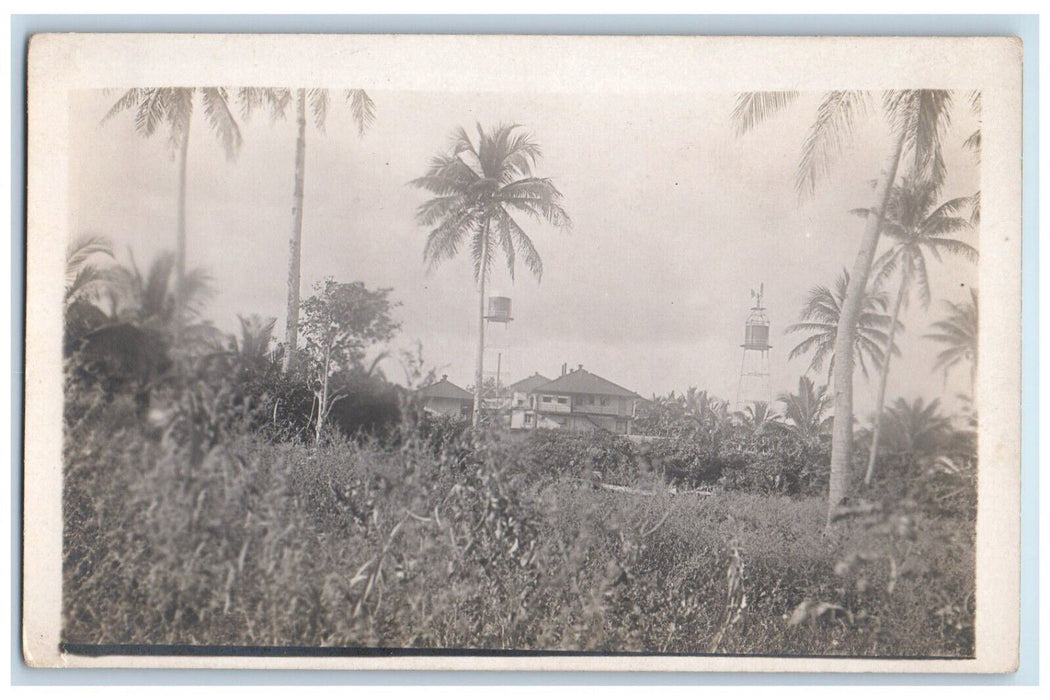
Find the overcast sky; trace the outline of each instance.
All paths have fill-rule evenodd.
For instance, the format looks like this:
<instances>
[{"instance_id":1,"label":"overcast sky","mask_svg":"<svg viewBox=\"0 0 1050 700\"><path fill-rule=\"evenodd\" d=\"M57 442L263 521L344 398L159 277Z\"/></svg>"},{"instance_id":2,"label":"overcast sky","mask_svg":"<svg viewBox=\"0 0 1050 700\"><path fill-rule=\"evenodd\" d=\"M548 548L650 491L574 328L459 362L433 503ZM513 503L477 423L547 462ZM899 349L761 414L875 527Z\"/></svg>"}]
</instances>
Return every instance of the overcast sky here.
<instances>
[{"instance_id":1,"label":"overcast sky","mask_svg":"<svg viewBox=\"0 0 1050 700\"><path fill-rule=\"evenodd\" d=\"M731 400L736 392L750 289L764 283L771 326L773 394L795 387L809 360L787 361L788 352L800 339L785 334L814 284L830 284L856 253L864 222L847 211L870 204L871 186L888 146L880 118L869 115L814 195L800 201L794 190L794 170L817 101L813 95L745 137L736 137L730 121L732 94L499 94L370 92L378 111L375 125L360 139L346 107L334 100L325 134L308 126L302 266L304 298L324 276L392 288L402 331L393 348L410 348L419 339L427 363L463 387L473 380L477 298L468 255L427 273L421 254L427 231L414 222L414 212L427 194L407 185L447 143L456 126L522 123L544 148L537 174L554 179L575 226L568 233L520 219L544 260L545 274L539 283L520 267L513 283L500 263L490 287L513 298L514 319L503 336L502 380L514 381L535 371L554 377L563 363L584 367L645 396L696 386ZM210 271L217 291L206 312L221 329L234 330L238 313L277 317L283 330L295 143L294 118L273 123L262 113L241 128L245 142L238 160L228 163L198 111L191 128L188 198L188 263ZM118 93L84 92L73 99L72 234L101 233L113 239L123 259L129 247L141 264L175 243L177 169L164 136L145 139L134 132L131 113L99 125ZM964 370L947 383L931 370L937 347L920 337L943 310L940 299L962 300L977 279L976 265L950 258L931 267L934 303L927 312L915 304L903 317L906 329L887 395L951 397L969 385ZM977 123L960 97L946 146L949 175L942 199L970 194L979 189L979 166L961 144ZM870 409L875 387L857 376L858 409ZM396 361L383 366L395 381L404 377Z\"/></svg>"}]
</instances>

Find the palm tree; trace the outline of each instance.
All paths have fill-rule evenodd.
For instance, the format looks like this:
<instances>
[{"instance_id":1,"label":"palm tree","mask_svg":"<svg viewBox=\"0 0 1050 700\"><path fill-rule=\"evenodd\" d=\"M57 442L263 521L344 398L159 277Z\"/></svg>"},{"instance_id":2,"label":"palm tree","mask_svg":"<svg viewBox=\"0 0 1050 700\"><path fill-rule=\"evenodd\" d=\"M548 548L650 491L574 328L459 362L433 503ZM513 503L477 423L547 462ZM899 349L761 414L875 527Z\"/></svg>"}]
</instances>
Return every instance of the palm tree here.
<instances>
[{"instance_id":1,"label":"palm tree","mask_svg":"<svg viewBox=\"0 0 1050 700\"><path fill-rule=\"evenodd\" d=\"M943 253L962 256L972 261L977 260L977 249L951 236L971 228L968 219L955 215L972 202L970 197L955 198L935 207L938 188L933 183L908 176L893 191L882 224L882 232L892 240L892 246L879 257L874 264L876 286L899 270L899 284L890 324L888 344L893 344L899 316L903 306L908 305L910 288L915 285L923 309L928 308L931 298L931 293L927 271L926 252L939 262ZM865 485L870 484L878 451L882 414L891 358L887 356L882 364L871 444L864 480ZM873 216L871 210L861 209L853 212L863 216Z\"/></svg>"},{"instance_id":2,"label":"palm tree","mask_svg":"<svg viewBox=\"0 0 1050 700\"><path fill-rule=\"evenodd\" d=\"M143 275L132 255L129 267L117 266L112 273L113 284L116 290L114 316L120 323L128 323L156 334L181 350L203 349L213 345L218 338L217 331L209 322L198 320L205 301L212 293L210 274L200 268L188 270L183 280L181 307L171 283L175 260L173 253L167 252L158 255Z\"/></svg>"},{"instance_id":3,"label":"palm tree","mask_svg":"<svg viewBox=\"0 0 1050 700\"><path fill-rule=\"evenodd\" d=\"M694 387L690 387L686 394L682 395L683 405L687 416L695 422L709 441L713 450L717 453L722 440L731 427L733 417L730 412L728 401L710 395L707 390L697 391Z\"/></svg>"},{"instance_id":4,"label":"palm tree","mask_svg":"<svg viewBox=\"0 0 1050 700\"><path fill-rule=\"evenodd\" d=\"M521 254L527 268L540 280L543 269L541 259L531 239L513 217L512 212L527 214L537 221L561 227L572 226L569 217L561 205L562 196L550 179L533 176L533 170L541 154L539 145L516 125L500 125L489 133L478 124L478 140L476 146L462 126L453 133L451 151L434 157L425 175L411 182L436 196L418 207L417 219L421 225L431 227L424 250L424 258L431 267L456 255L465 241L469 244L479 291L478 314L478 335L473 415L472 422L476 426L480 420L483 380L485 282L491 268L494 248L498 245L502 250L512 279L517 255Z\"/></svg>"},{"instance_id":5,"label":"palm tree","mask_svg":"<svg viewBox=\"0 0 1050 700\"><path fill-rule=\"evenodd\" d=\"M307 104L316 129L323 134L326 128L327 115L331 100L329 91L325 89L242 88L238 94L244 118L249 119L254 111L263 106L269 106L271 120L283 119L288 107L294 99L296 114L297 135L295 155L291 234L289 240L289 261L284 353L284 369L287 373L293 368L298 344L301 268L301 248L304 198ZM344 90L344 99L349 104L361 137L375 118L375 105L365 91L360 89Z\"/></svg>"},{"instance_id":6,"label":"palm tree","mask_svg":"<svg viewBox=\"0 0 1050 700\"><path fill-rule=\"evenodd\" d=\"M899 397L885 412L885 438L890 451L916 457L933 457L947 445L954 432L949 418L940 413L940 404L938 398L926 405L922 398L917 398L911 403Z\"/></svg>"},{"instance_id":7,"label":"palm tree","mask_svg":"<svg viewBox=\"0 0 1050 700\"><path fill-rule=\"evenodd\" d=\"M835 284L834 289L821 285L812 288L800 314L800 322L789 326L785 330L789 333L804 333L809 334L790 351L789 360L813 352L807 372L820 372L827 359L829 382L835 365L835 344L843 302L848 290L850 274L844 269ZM862 311L859 317L854 342L854 357L864 376L868 377L868 365L878 368L886 364L886 347L892 347L892 352L899 355L899 348L890 342L891 317L886 313L887 299L883 292L869 292L864 296Z\"/></svg>"},{"instance_id":8,"label":"palm tree","mask_svg":"<svg viewBox=\"0 0 1050 700\"><path fill-rule=\"evenodd\" d=\"M784 392L778 398L784 405L784 418L787 430L798 437L809 446L817 444L822 436L827 434L833 419L826 415L832 401L827 394L825 386L817 387L809 377L800 376L797 393Z\"/></svg>"},{"instance_id":9,"label":"palm tree","mask_svg":"<svg viewBox=\"0 0 1050 700\"><path fill-rule=\"evenodd\" d=\"M946 171L941 149L943 134L950 123L951 92L940 90L906 90L882 92L882 111L892 131L892 146L875 187L872 210L877 215L868 217L841 311L835 342L835 354L846 359L838 364L833 371L835 414L841 419L835 422L832 446L827 527L831 526L835 509L846 497L850 482L853 440L853 349L869 276L879 239L881 222L902 159L909 154L914 175L940 184ZM851 137L856 118L871 108L872 96L866 91L832 91L823 95L815 120L805 141L796 176L796 188L800 194L812 193L818 179L828 174L831 160ZM739 97L732 116L741 135L753 128L761 121L789 106L799 95L798 91L743 93Z\"/></svg>"},{"instance_id":10,"label":"palm tree","mask_svg":"<svg viewBox=\"0 0 1050 700\"><path fill-rule=\"evenodd\" d=\"M240 336L231 336L228 343L228 352L238 366L248 371L258 371L273 366L273 354L271 347L276 319L272 317L264 318L254 314L247 316L237 315L240 327Z\"/></svg>"},{"instance_id":11,"label":"palm tree","mask_svg":"<svg viewBox=\"0 0 1050 700\"><path fill-rule=\"evenodd\" d=\"M186 187L189 135L194 107L195 94L199 93L206 120L222 144L228 161L235 158L242 143L240 130L230 108L228 90L220 87L198 88L137 88L126 91L103 118L104 123L123 111L135 111L135 130L146 138L163 128L168 128L170 146L177 155L178 181L176 242L174 263L175 271L175 306L181 309L184 299L184 283L186 275ZM175 327L176 338L181 329ZM182 317L181 312L175 314L176 318Z\"/></svg>"},{"instance_id":12,"label":"palm tree","mask_svg":"<svg viewBox=\"0 0 1050 700\"><path fill-rule=\"evenodd\" d=\"M743 410L735 413L737 419L749 435L756 435L765 432L770 426L779 424L780 417L766 401L755 401Z\"/></svg>"},{"instance_id":13,"label":"palm tree","mask_svg":"<svg viewBox=\"0 0 1050 700\"><path fill-rule=\"evenodd\" d=\"M105 268L99 266L96 261L103 257L113 259L112 246L108 239L101 236L80 236L69 244L66 255L66 282L64 300L67 308L81 298L94 296L106 286L110 278Z\"/></svg>"},{"instance_id":14,"label":"palm tree","mask_svg":"<svg viewBox=\"0 0 1050 700\"><path fill-rule=\"evenodd\" d=\"M67 248L66 259L64 301L64 350L67 355L72 353L86 334L106 323L110 320L97 304L105 295L113 292L113 276L110 267L101 265L101 258L113 258L111 243L102 236L82 236L73 241Z\"/></svg>"},{"instance_id":15,"label":"palm tree","mask_svg":"<svg viewBox=\"0 0 1050 700\"><path fill-rule=\"evenodd\" d=\"M978 292L971 288L970 292L971 300L958 303L944 302L948 308L948 316L932 325L935 332L926 334L926 337L947 346L937 355L934 370L943 369L946 378L949 371L956 366L966 362L970 363L971 396L974 394L978 359Z\"/></svg>"}]
</instances>

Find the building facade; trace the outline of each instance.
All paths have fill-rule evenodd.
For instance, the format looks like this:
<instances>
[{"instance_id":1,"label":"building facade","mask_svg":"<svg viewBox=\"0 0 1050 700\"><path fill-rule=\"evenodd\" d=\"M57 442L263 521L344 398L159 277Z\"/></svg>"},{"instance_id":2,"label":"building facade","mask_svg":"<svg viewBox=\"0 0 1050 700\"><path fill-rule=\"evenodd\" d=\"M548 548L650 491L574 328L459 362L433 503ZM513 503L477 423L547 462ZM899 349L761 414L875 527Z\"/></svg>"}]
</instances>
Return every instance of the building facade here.
<instances>
[{"instance_id":1,"label":"building facade","mask_svg":"<svg viewBox=\"0 0 1050 700\"><path fill-rule=\"evenodd\" d=\"M540 428L585 432L603 430L622 435L631 435L637 403L642 398L634 392L588 371L581 364L574 371L564 371L558 379L548 380L538 373L508 387L511 392L510 428L524 430Z\"/></svg>"}]
</instances>

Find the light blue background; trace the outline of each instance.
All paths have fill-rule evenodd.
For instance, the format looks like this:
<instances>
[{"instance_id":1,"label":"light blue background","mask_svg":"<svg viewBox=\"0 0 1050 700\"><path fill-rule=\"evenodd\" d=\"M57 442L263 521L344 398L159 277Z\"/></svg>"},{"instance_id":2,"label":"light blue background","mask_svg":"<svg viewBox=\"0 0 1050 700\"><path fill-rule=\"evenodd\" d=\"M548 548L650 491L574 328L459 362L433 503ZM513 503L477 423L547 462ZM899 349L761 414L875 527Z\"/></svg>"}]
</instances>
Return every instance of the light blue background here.
<instances>
[{"instance_id":1,"label":"light blue background","mask_svg":"<svg viewBox=\"0 0 1050 700\"><path fill-rule=\"evenodd\" d=\"M1033 685L1038 683L1038 371L1038 15L809 15L751 16L735 15L628 15L606 16L572 15L413 15L332 16L190 15L15 15L11 17L12 123L12 239L12 417L12 483L11 534L12 562L12 683L16 685L165 684L326 685L330 684L403 685L563 684L832 685L884 684L889 685ZM1024 41L1023 348L1021 660L1017 674L994 676L957 676L938 674L813 674L557 673L318 671L39 670L26 667L21 656L21 470L13 467L22 462L22 388L24 336L25 192L25 56L29 36L39 32L354 33L639 34L686 35L875 35L1018 36Z\"/></svg>"}]
</instances>

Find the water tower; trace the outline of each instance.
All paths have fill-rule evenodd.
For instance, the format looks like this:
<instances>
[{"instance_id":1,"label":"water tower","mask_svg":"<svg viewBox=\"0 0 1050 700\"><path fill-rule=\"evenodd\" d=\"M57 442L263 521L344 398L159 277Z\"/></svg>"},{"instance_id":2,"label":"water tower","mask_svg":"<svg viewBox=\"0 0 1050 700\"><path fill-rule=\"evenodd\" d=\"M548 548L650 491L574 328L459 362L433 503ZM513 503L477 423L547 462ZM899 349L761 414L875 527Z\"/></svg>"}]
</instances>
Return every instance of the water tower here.
<instances>
[{"instance_id":1,"label":"water tower","mask_svg":"<svg viewBox=\"0 0 1050 700\"><path fill-rule=\"evenodd\" d=\"M770 322L763 305L764 283L757 292L751 289L751 298L755 301L745 322L745 341L742 345L743 354L736 401L736 410L742 410L747 406L757 401L770 403L772 399L769 366L769 332Z\"/></svg>"},{"instance_id":2,"label":"water tower","mask_svg":"<svg viewBox=\"0 0 1050 700\"><path fill-rule=\"evenodd\" d=\"M488 298L487 312L485 316L486 326L486 339L485 348L487 356L485 363L485 379L493 378L497 391L503 386L501 374L504 356L510 345L508 326L513 319L511 315L511 298L506 296L494 295Z\"/></svg>"}]
</instances>

